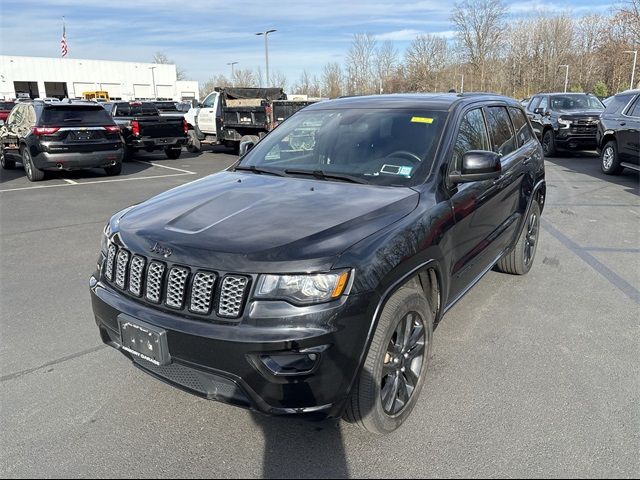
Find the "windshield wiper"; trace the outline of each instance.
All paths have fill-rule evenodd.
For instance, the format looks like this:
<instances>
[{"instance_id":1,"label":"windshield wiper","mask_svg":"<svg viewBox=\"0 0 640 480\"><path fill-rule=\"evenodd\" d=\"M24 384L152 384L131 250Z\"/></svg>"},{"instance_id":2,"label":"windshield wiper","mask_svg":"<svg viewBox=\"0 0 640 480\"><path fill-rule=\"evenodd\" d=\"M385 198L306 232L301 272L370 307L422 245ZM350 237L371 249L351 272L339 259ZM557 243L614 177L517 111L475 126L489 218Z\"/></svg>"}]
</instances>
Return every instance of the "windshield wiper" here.
<instances>
[{"instance_id":1,"label":"windshield wiper","mask_svg":"<svg viewBox=\"0 0 640 480\"><path fill-rule=\"evenodd\" d=\"M291 169L286 169L285 173L289 174L298 175L309 175L321 180L334 179L341 180L353 183L364 184L368 184L369 182L361 178L351 175L339 173L325 172L321 170L313 170Z\"/></svg>"},{"instance_id":2,"label":"windshield wiper","mask_svg":"<svg viewBox=\"0 0 640 480\"><path fill-rule=\"evenodd\" d=\"M258 174L264 174L262 173L274 175L282 177L286 176L286 173L279 170L274 169L270 169L262 167L257 167L254 165L249 166L235 166L234 171L240 170L241 171L249 171Z\"/></svg>"}]
</instances>

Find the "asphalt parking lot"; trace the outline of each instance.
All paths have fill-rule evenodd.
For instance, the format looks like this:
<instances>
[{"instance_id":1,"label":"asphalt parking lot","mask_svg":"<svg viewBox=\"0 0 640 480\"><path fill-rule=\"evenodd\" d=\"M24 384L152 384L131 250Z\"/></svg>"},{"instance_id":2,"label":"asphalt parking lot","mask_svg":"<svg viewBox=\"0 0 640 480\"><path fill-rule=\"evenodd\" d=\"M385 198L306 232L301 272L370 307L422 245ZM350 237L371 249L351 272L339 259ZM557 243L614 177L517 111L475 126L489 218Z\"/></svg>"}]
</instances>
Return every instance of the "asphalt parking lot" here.
<instances>
[{"instance_id":1,"label":"asphalt parking lot","mask_svg":"<svg viewBox=\"0 0 640 480\"><path fill-rule=\"evenodd\" d=\"M311 423L295 419L270 418L192 396L155 380L134 368L124 356L102 345L91 312L87 281L94 267L104 222L117 210L230 165L236 158L224 150L207 151L197 156L185 154L178 160L168 160L161 154L145 154L125 165L121 177L105 177L100 171L52 175L38 184L28 183L22 170L0 172L0 345L1 423L0 474L4 477L159 477L436 477L606 477L638 477L640 471L640 178L630 171L617 178L601 175L596 154L578 154L547 160L547 203L543 216L543 228L534 267L527 276L517 277L491 272L449 312L435 333L434 357L425 388L411 417L400 430L386 437L374 437L347 423Z\"/></svg>"}]
</instances>

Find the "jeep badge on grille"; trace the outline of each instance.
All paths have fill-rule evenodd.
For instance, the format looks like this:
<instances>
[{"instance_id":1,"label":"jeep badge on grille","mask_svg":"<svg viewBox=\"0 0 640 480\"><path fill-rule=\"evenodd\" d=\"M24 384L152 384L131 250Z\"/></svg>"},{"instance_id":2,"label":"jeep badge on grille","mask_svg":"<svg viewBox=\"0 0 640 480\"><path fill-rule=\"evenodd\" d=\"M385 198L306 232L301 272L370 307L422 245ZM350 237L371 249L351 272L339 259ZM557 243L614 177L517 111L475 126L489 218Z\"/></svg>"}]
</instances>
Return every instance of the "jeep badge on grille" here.
<instances>
[{"instance_id":1,"label":"jeep badge on grille","mask_svg":"<svg viewBox=\"0 0 640 480\"><path fill-rule=\"evenodd\" d=\"M161 246L157 241L151 248L151 252L157 253L165 257L166 258L172 255L173 252L171 248Z\"/></svg>"}]
</instances>

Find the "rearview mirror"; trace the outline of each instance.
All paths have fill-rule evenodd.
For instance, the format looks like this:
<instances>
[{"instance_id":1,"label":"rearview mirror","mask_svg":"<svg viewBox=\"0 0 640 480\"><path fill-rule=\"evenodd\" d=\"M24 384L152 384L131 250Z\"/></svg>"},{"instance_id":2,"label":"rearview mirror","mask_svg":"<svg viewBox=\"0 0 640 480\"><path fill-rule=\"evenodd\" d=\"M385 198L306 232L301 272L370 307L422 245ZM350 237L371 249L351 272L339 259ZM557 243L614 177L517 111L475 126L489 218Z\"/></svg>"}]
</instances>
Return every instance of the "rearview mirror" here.
<instances>
[{"instance_id":1,"label":"rearview mirror","mask_svg":"<svg viewBox=\"0 0 640 480\"><path fill-rule=\"evenodd\" d=\"M450 179L454 184L472 182L498 178L501 174L501 164L500 157L497 153L493 152L477 150L472 150L467 152L463 155L461 172L451 172Z\"/></svg>"},{"instance_id":2,"label":"rearview mirror","mask_svg":"<svg viewBox=\"0 0 640 480\"><path fill-rule=\"evenodd\" d=\"M246 140L248 141L243 141L240 143L239 150L239 155L240 157L244 156L247 152L253 148L255 144L255 142L251 140Z\"/></svg>"}]
</instances>

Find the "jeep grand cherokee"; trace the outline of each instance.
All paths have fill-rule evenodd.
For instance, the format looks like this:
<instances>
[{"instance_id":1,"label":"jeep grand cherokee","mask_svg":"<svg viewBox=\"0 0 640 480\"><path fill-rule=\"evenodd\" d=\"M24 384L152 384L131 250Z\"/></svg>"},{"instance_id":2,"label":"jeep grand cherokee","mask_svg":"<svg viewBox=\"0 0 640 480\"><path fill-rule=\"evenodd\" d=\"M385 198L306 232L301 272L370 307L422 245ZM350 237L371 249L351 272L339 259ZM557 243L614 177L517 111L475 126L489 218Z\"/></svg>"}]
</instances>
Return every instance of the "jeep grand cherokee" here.
<instances>
[{"instance_id":1,"label":"jeep grand cherokee","mask_svg":"<svg viewBox=\"0 0 640 480\"><path fill-rule=\"evenodd\" d=\"M353 97L318 103L301 110L265 137L228 170L171 190L114 215L105 227L102 249L90 286L95 318L104 342L124 352L141 370L191 393L272 414L308 414L345 418L373 432L386 433L399 427L412 410L424 385L432 347L433 329L446 312L492 267L511 274L527 274L534 260L545 193L543 153L519 102L502 97L478 94L460 94Z\"/></svg>"}]
</instances>

